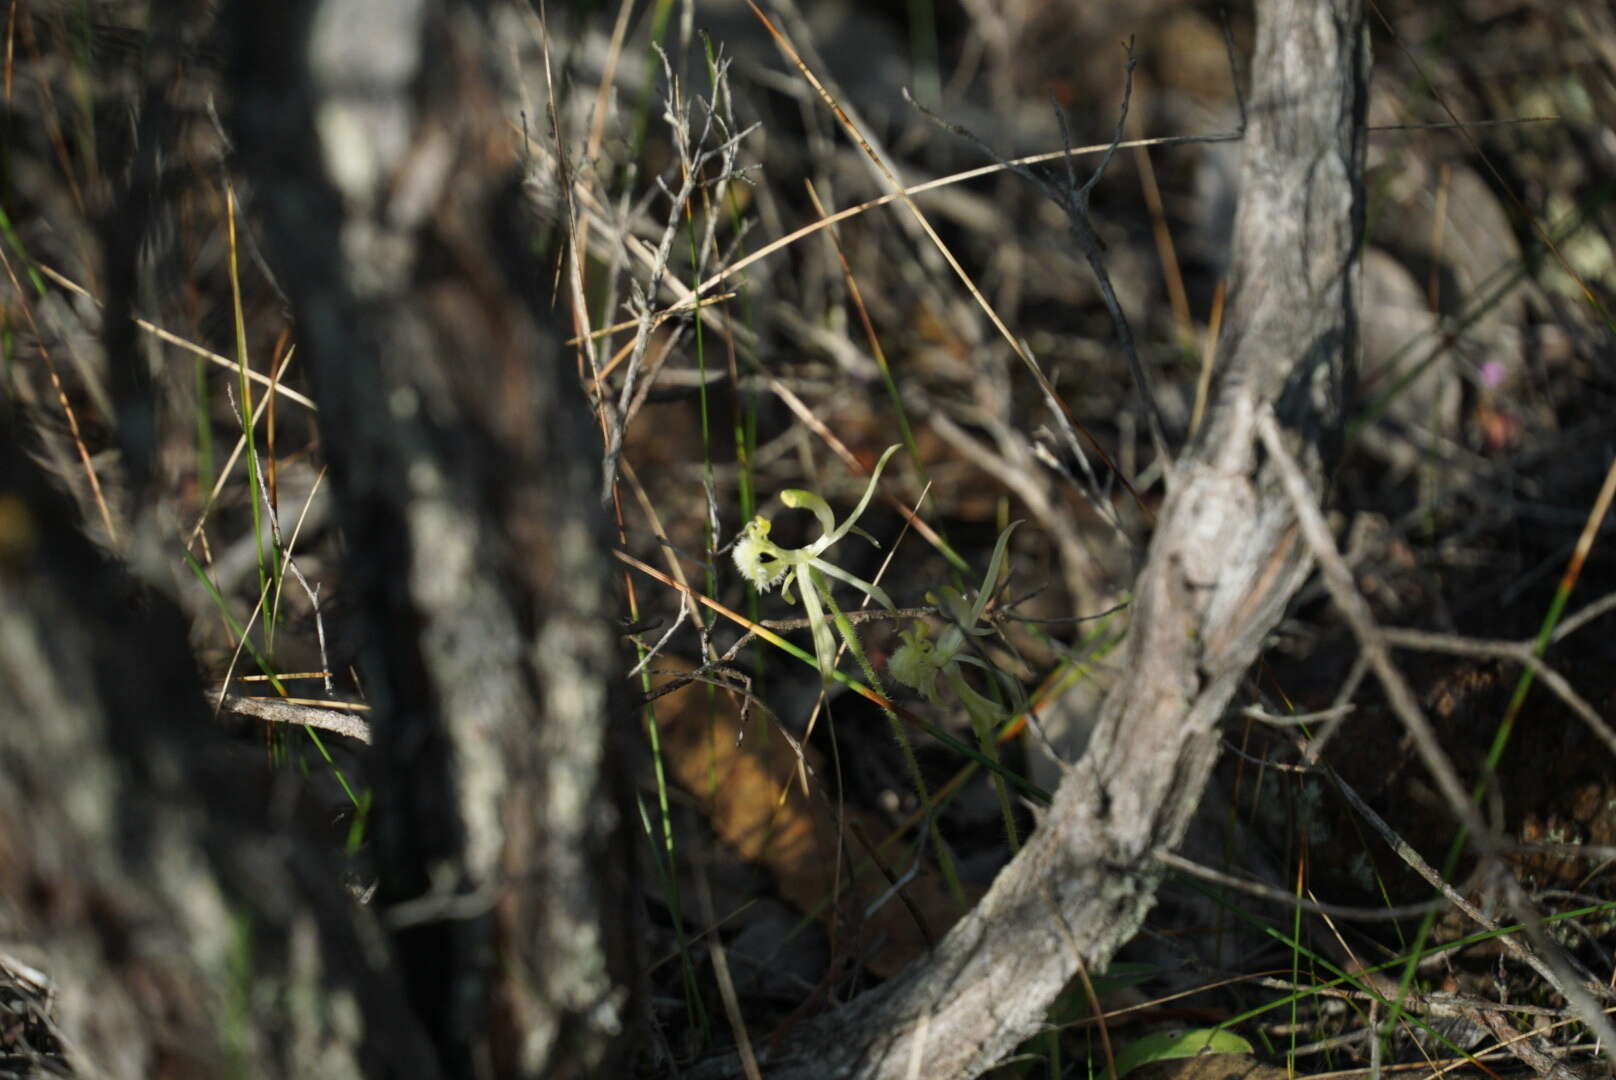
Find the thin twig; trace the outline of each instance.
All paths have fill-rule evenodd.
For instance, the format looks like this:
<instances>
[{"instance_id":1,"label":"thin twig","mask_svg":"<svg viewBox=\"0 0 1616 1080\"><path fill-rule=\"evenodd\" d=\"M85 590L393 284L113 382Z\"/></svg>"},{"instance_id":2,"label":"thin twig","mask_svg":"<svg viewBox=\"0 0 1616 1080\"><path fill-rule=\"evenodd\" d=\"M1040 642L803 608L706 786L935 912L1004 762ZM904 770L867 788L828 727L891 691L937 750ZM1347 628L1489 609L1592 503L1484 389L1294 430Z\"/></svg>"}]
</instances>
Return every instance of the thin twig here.
<instances>
[{"instance_id":1,"label":"thin twig","mask_svg":"<svg viewBox=\"0 0 1616 1080\"><path fill-rule=\"evenodd\" d=\"M1452 812L1462 822L1482 855L1493 855L1501 843L1471 801L1408 684L1391 659L1389 648L1335 543L1298 464L1286 445L1271 407L1266 405L1256 420L1257 432L1276 466L1284 492L1291 501L1302 534L1318 565L1326 588L1350 626L1379 681L1395 714L1403 723Z\"/></svg>"},{"instance_id":2,"label":"thin twig","mask_svg":"<svg viewBox=\"0 0 1616 1080\"><path fill-rule=\"evenodd\" d=\"M1154 857L1165 865L1194 877L1297 909L1338 918L1360 921L1392 921L1424 915L1444 909L1444 901L1430 901L1402 906L1364 907L1337 905L1308 900L1286 891L1263 883L1233 876L1195 862L1171 852L1157 851Z\"/></svg>"},{"instance_id":3,"label":"thin twig","mask_svg":"<svg viewBox=\"0 0 1616 1080\"><path fill-rule=\"evenodd\" d=\"M247 697L225 693L219 703L220 710L271 722L306 726L339 734L369 744L372 739L369 722L349 711L290 703L280 698Z\"/></svg>"},{"instance_id":4,"label":"thin twig","mask_svg":"<svg viewBox=\"0 0 1616 1080\"><path fill-rule=\"evenodd\" d=\"M1568 680L1537 656L1534 639L1521 642L1478 639L1418 630L1381 628L1386 641L1392 645L1425 651L1467 656L1510 660L1525 666L1568 706L1612 752L1616 755L1616 734L1591 705L1577 693Z\"/></svg>"}]
</instances>

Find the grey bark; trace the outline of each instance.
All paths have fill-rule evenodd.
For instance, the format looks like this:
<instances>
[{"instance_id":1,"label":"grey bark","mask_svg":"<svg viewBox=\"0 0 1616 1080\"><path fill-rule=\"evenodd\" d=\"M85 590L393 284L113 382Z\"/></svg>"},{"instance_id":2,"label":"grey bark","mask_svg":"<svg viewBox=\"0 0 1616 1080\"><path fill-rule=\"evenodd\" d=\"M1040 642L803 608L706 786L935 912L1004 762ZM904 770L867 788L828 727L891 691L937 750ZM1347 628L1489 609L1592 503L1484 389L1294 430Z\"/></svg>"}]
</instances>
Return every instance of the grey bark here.
<instances>
[{"instance_id":1,"label":"grey bark","mask_svg":"<svg viewBox=\"0 0 1616 1080\"><path fill-rule=\"evenodd\" d=\"M377 926L342 889L340 871L269 811L274 791L246 781L204 706L183 616L170 600L143 587L83 536L77 511L28 454L12 407L0 401L0 749L0 951L45 972L56 986L56 1023L69 1061L85 1075L141 1080L151 1077L435 1075Z\"/></svg>"},{"instance_id":2,"label":"grey bark","mask_svg":"<svg viewBox=\"0 0 1616 1080\"><path fill-rule=\"evenodd\" d=\"M420 1018L450 1075L571 1076L601 1071L626 1019L631 866L609 751L615 659L605 591L607 539L597 501L600 445L580 389L542 307L549 277L528 248L535 235L496 76L505 64L479 5L413 0L305 0L234 7L233 128L243 170L253 183L268 256L295 307L299 346L321 407L322 434L336 482L349 557L346 580L367 620L365 662L373 704L380 904Z\"/></svg>"},{"instance_id":3,"label":"grey bark","mask_svg":"<svg viewBox=\"0 0 1616 1080\"><path fill-rule=\"evenodd\" d=\"M439 0L296 0L227 6L229 130L265 251L294 308L299 361L313 380L349 554L343 584L366 623L363 663L374 710L375 846L381 884L369 911L345 893L339 868L269 813L274 800L243 779L206 710L181 613L85 540L70 509L30 458L11 411L0 405L0 949L58 980L61 1035L86 1076L384 1077L609 1075L630 1007L633 884L611 752L614 656L599 505L599 439L540 299L549 280L526 245L536 235L494 75L504 64L480 5ZM133 456L150 455L149 386L123 387ZM125 291L142 239L139 226L106 244ZM108 336L112 364L132 363L121 322ZM157 195L132 188L131 206Z\"/></svg>"},{"instance_id":4,"label":"grey bark","mask_svg":"<svg viewBox=\"0 0 1616 1080\"><path fill-rule=\"evenodd\" d=\"M1263 0L1258 15L1241 203L1236 220L1230 305L1209 421L1176 465L1137 589L1121 679L1104 701L1087 754L1068 771L1036 832L974 910L921 962L896 979L804 1027L763 1065L772 1080L975 1077L1038 1031L1048 1006L1079 968L1098 972L1143 923L1163 871L1154 855L1179 843L1216 758L1219 722L1240 681L1311 565L1274 469L1256 444L1255 421L1271 406L1314 485L1321 485L1336 442L1356 348L1355 269L1362 223L1361 185L1368 54L1360 0ZM721 1062L702 1075L735 1074L734 1062Z\"/></svg>"}]
</instances>

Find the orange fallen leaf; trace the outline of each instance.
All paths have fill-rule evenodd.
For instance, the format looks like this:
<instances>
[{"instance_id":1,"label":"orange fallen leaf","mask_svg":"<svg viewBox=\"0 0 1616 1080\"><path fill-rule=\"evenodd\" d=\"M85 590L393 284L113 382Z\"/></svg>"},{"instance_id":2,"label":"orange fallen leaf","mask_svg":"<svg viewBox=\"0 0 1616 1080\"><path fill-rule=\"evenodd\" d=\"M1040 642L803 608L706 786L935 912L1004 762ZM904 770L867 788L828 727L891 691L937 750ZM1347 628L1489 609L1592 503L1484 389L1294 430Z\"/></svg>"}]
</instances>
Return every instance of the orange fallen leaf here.
<instances>
[{"instance_id":1,"label":"orange fallen leaf","mask_svg":"<svg viewBox=\"0 0 1616 1080\"><path fill-rule=\"evenodd\" d=\"M794 780L799 763L796 752L779 731L769 731L761 709L753 708L743 731L737 696L693 682L653 702L665 764L680 784L695 797L717 835L746 859L768 868L784 898L802 912L824 920L834 911L842 933L873 973L890 977L944 934L961 913L938 871L929 860L902 887L900 896L892 895L892 882L904 876L913 864L913 847L904 839L882 845L877 866L868 846L887 834L887 824L868 811L846 806L841 815L847 830L839 847L836 809L823 786L807 794ZM663 656L654 663L665 672L652 677L659 689L693 667L688 662ZM805 746L803 755L814 776L825 776L817 751ZM973 903L983 890L966 885L967 901Z\"/></svg>"}]
</instances>

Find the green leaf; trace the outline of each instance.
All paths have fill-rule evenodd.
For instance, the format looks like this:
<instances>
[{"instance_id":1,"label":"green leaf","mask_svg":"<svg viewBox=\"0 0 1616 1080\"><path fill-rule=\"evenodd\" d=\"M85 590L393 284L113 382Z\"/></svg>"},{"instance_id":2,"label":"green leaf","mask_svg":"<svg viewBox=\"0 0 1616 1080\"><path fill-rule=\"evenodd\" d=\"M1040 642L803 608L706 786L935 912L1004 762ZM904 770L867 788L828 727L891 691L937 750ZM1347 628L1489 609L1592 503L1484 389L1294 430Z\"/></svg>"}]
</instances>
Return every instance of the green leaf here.
<instances>
[{"instance_id":1,"label":"green leaf","mask_svg":"<svg viewBox=\"0 0 1616 1080\"><path fill-rule=\"evenodd\" d=\"M1232 1031L1218 1028L1164 1031L1145 1036L1128 1045L1116 1056L1115 1063L1117 1080L1142 1066L1151 1062L1192 1057L1202 1054L1252 1054L1254 1049L1246 1039Z\"/></svg>"},{"instance_id":2,"label":"green leaf","mask_svg":"<svg viewBox=\"0 0 1616 1080\"><path fill-rule=\"evenodd\" d=\"M1017 520L1009 524L999 536L985 576L969 618L965 623L966 629L974 629L996 588L1011 534L1023 521Z\"/></svg>"},{"instance_id":3,"label":"green leaf","mask_svg":"<svg viewBox=\"0 0 1616 1080\"><path fill-rule=\"evenodd\" d=\"M1010 717L1001 706L978 693L968 685L957 665L968 657L956 657L953 665L944 670L949 684L964 706L978 735L995 730Z\"/></svg>"}]
</instances>

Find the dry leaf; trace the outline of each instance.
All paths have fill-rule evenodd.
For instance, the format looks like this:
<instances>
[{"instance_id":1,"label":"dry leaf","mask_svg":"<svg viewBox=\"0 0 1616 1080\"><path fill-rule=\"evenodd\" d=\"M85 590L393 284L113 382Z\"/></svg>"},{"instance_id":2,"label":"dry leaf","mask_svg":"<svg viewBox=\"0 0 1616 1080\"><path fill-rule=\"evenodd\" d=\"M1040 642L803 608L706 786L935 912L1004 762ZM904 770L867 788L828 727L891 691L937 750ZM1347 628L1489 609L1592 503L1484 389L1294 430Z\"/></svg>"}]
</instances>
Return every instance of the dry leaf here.
<instances>
[{"instance_id":1,"label":"dry leaf","mask_svg":"<svg viewBox=\"0 0 1616 1080\"><path fill-rule=\"evenodd\" d=\"M878 855L886 873L872 862L868 846L885 840L888 826L873 813L847 806L843 816L847 829L839 845L835 811L818 754L810 747L805 750L813 791L807 794L796 781L798 755L780 731L771 731L761 709L753 708L742 737L738 697L702 683L692 683L654 702L663 755L671 773L698 801L716 833L747 859L769 869L783 897L798 909L823 920L834 910L841 921L837 939L844 950L852 948L874 974L890 977L947 931L961 912L930 860L902 888L902 898L891 894L891 882L908 872L914 855L908 841L893 841ZM665 671L690 671L688 661L660 657L655 665ZM661 673L652 679L659 688L677 677ZM983 890L967 886L967 901L973 903ZM886 900L871 913L868 909L885 895Z\"/></svg>"}]
</instances>

